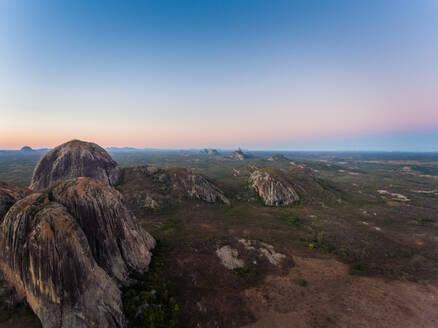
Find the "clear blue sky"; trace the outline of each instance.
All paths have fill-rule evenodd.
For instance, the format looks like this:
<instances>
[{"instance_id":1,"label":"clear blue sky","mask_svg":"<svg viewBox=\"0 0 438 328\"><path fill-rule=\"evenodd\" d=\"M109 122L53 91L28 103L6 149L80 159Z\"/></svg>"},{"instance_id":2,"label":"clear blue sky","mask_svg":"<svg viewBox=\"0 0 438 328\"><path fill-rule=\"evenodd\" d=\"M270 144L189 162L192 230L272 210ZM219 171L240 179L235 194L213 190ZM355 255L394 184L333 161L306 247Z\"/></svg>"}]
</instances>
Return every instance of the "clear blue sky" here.
<instances>
[{"instance_id":1,"label":"clear blue sky","mask_svg":"<svg viewBox=\"0 0 438 328\"><path fill-rule=\"evenodd\" d=\"M34 147L50 147L72 138L91 140L103 145L172 148L205 147L244 147L252 149L365 150L401 150L438 151L438 2L434 0L414 1L207 1L17 1L0 1L0 148L17 148L26 143Z\"/></svg>"}]
</instances>

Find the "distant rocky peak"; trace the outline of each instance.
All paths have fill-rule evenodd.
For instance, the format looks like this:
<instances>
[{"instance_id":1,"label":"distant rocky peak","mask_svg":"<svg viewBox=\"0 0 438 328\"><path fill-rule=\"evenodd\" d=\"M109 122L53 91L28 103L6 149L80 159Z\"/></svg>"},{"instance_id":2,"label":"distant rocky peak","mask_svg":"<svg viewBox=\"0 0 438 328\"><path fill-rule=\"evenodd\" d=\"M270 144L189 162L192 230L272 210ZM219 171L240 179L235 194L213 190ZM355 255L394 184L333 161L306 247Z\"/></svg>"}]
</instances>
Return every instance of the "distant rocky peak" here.
<instances>
[{"instance_id":1,"label":"distant rocky peak","mask_svg":"<svg viewBox=\"0 0 438 328\"><path fill-rule=\"evenodd\" d=\"M34 150L29 146L23 146L20 150L23 152L33 152Z\"/></svg>"}]
</instances>

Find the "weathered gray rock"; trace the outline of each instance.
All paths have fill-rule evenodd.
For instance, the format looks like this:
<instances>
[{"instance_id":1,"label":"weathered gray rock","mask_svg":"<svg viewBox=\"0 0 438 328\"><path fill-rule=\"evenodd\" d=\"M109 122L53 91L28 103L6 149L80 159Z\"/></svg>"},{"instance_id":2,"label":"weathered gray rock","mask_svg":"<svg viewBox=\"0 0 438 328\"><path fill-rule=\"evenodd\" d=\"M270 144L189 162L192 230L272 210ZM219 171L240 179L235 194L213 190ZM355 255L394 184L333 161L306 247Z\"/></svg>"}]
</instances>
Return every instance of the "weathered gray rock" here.
<instances>
[{"instance_id":1,"label":"weathered gray rock","mask_svg":"<svg viewBox=\"0 0 438 328\"><path fill-rule=\"evenodd\" d=\"M255 169L251 174L249 178L249 184L251 189L255 190L263 201L265 205L274 206L290 205L296 202L311 204L318 204L325 207L327 203L333 203L339 198L340 194L335 194L336 188L330 184L330 182L319 179L313 174L311 170L300 166L295 166L294 168L285 170L270 168Z\"/></svg>"},{"instance_id":2,"label":"weathered gray rock","mask_svg":"<svg viewBox=\"0 0 438 328\"><path fill-rule=\"evenodd\" d=\"M249 176L249 184L258 194L263 201L265 205L272 206L290 205L299 200L300 198L297 192L292 184L274 171L275 172L265 169L257 169Z\"/></svg>"},{"instance_id":3,"label":"weathered gray rock","mask_svg":"<svg viewBox=\"0 0 438 328\"><path fill-rule=\"evenodd\" d=\"M208 155L212 156L216 156L220 154L219 153L216 149L209 149L208 151Z\"/></svg>"},{"instance_id":4,"label":"weathered gray rock","mask_svg":"<svg viewBox=\"0 0 438 328\"><path fill-rule=\"evenodd\" d=\"M110 185L114 185L118 183L121 175L121 169L118 165L104 149L96 144L77 140L72 140L55 148L43 156L39 161L35 168L29 189L37 190L41 190L48 187L56 182L71 178L82 177L90 177L107 183Z\"/></svg>"},{"instance_id":5,"label":"weathered gray rock","mask_svg":"<svg viewBox=\"0 0 438 328\"><path fill-rule=\"evenodd\" d=\"M255 240L251 240L242 238L237 240L230 239L227 244L216 249L216 255L220 260L223 266L230 270L233 270L246 267L264 266L268 265L269 266L280 267L293 265L293 261L292 258L284 254L277 252L274 246Z\"/></svg>"},{"instance_id":6,"label":"weathered gray rock","mask_svg":"<svg viewBox=\"0 0 438 328\"><path fill-rule=\"evenodd\" d=\"M251 157L250 156L250 155L242 151L241 148L238 148L237 150L232 153L231 153L230 157L233 159L240 160L244 160Z\"/></svg>"},{"instance_id":7,"label":"weathered gray rock","mask_svg":"<svg viewBox=\"0 0 438 328\"><path fill-rule=\"evenodd\" d=\"M146 271L150 260L150 249L156 243L150 235L142 231L124 205L121 195L106 183L89 178L82 177L61 182L48 193L34 193L17 202L9 210L0 225L0 267L9 283L13 285L21 297L25 297L31 307L40 319L44 327L52 328L83 327L122 327L126 325L122 309L121 295L117 285L127 283L128 270Z\"/></svg>"},{"instance_id":8,"label":"weathered gray rock","mask_svg":"<svg viewBox=\"0 0 438 328\"><path fill-rule=\"evenodd\" d=\"M280 162L284 161L288 161L288 157L287 159L283 154L278 154L274 155L268 158L269 161Z\"/></svg>"},{"instance_id":9,"label":"weathered gray rock","mask_svg":"<svg viewBox=\"0 0 438 328\"><path fill-rule=\"evenodd\" d=\"M151 255L149 251L155 244L154 239L137 225L136 220L124 204L123 196L116 190L105 183L94 179L81 177L64 181L55 186L50 194L52 200L65 206L70 213L74 216L87 237L90 247L96 262L112 276L123 282L127 276L129 268L139 271L147 269Z\"/></svg>"},{"instance_id":10,"label":"weathered gray rock","mask_svg":"<svg viewBox=\"0 0 438 328\"><path fill-rule=\"evenodd\" d=\"M226 204L230 204L229 200L221 190L213 183L204 176L199 174L192 173L186 169L170 169L164 173L167 177L167 179L163 179L160 175L160 181L164 181L168 180L172 189L185 194L189 198L202 200L211 203L221 202Z\"/></svg>"},{"instance_id":11,"label":"weathered gray rock","mask_svg":"<svg viewBox=\"0 0 438 328\"><path fill-rule=\"evenodd\" d=\"M3 182L0 181L0 222L5 214L14 203L28 195L33 192L30 189L24 188L14 184L13 183Z\"/></svg>"},{"instance_id":12,"label":"weathered gray rock","mask_svg":"<svg viewBox=\"0 0 438 328\"><path fill-rule=\"evenodd\" d=\"M229 270L233 270L237 268L241 268L245 266L245 264L244 260L240 259L239 258L239 253L237 249L232 248L228 245L226 245L216 250L216 254L219 258L224 266Z\"/></svg>"},{"instance_id":13,"label":"weathered gray rock","mask_svg":"<svg viewBox=\"0 0 438 328\"><path fill-rule=\"evenodd\" d=\"M144 203L143 207L155 210L160 208L160 202L156 200L150 195L146 195L145 200L144 198Z\"/></svg>"}]
</instances>

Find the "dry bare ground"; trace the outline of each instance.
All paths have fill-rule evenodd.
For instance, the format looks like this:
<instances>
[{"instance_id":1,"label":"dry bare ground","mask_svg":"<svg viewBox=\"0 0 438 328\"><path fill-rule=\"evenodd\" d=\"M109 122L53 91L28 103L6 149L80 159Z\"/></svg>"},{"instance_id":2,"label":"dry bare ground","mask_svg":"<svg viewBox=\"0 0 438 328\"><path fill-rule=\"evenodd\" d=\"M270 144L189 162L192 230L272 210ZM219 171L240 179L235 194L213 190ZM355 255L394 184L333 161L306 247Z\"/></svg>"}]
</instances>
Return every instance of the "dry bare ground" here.
<instances>
[{"instance_id":1,"label":"dry bare ground","mask_svg":"<svg viewBox=\"0 0 438 328\"><path fill-rule=\"evenodd\" d=\"M244 295L248 306L256 317L257 321L245 328L274 328L341 327L365 327L369 328L390 327L416 328L421 327L433 328L438 327L438 284L418 283L402 281L386 281L381 278L375 278L353 275L349 275L348 266L333 259L319 259L298 257L294 256L295 265L286 276L268 276L263 284L256 287L245 290ZM307 286L302 287L296 281L301 278L307 280Z\"/></svg>"}]
</instances>

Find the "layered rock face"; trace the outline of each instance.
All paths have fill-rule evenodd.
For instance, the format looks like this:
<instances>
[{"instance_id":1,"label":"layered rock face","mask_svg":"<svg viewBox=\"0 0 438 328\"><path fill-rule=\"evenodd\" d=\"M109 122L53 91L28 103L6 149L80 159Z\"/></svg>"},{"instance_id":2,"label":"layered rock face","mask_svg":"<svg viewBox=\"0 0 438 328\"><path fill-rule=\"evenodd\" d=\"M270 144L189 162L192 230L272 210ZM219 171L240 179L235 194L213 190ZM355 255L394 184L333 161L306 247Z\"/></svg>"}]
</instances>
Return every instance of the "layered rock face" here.
<instances>
[{"instance_id":1,"label":"layered rock face","mask_svg":"<svg viewBox=\"0 0 438 328\"><path fill-rule=\"evenodd\" d=\"M262 199L265 205L272 206L288 205L292 204L300 199L299 195L292 184L285 179L281 179L279 176L272 173L265 169L256 170L250 175L249 180L250 187L256 190L258 194Z\"/></svg>"},{"instance_id":2,"label":"layered rock face","mask_svg":"<svg viewBox=\"0 0 438 328\"><path fill-rule=\"evenodd\" d=\"M146 271L151 255L149 250L154 246L155 240L147 233L142 231L124 205L121 195L106 183L89 178L82 177L61 182L47 193L34 193L19 201L9 209L0 225L0 264L7 280L14 285L18 293L26 299L45 327L124 327L126 323L123 315L121 297L118 285L126 283L129 270Z\"/></svg>"},{"instance_id":3,"label":"layered rock face","mask_svg":"<svg viewBox=\"0 0 438 328\"><path fill-rule=\"evenodd\" d=\"M14 203L23 198L27 195L29 195L32 191L26 188L21 187L12 183L2 182L0 180L0 222L5 214Z\"/></svg>"},{"instance_id":4,"label":"layered rock face","mask_svg":"<svg viewBox=\"0 0 438 328\"><path fill-rule=\"evenodd\" d=\"M39 161L34 171L30 186L30 189L37 190L41 190L48 187L56 182L71 178L82 177L90 177L107 183L111 185L117 184L121 175L121 169L118 165L104 149L96 144L77 140L72 140L55 148L43 156Z\"/></svg>"}]
</instances>

